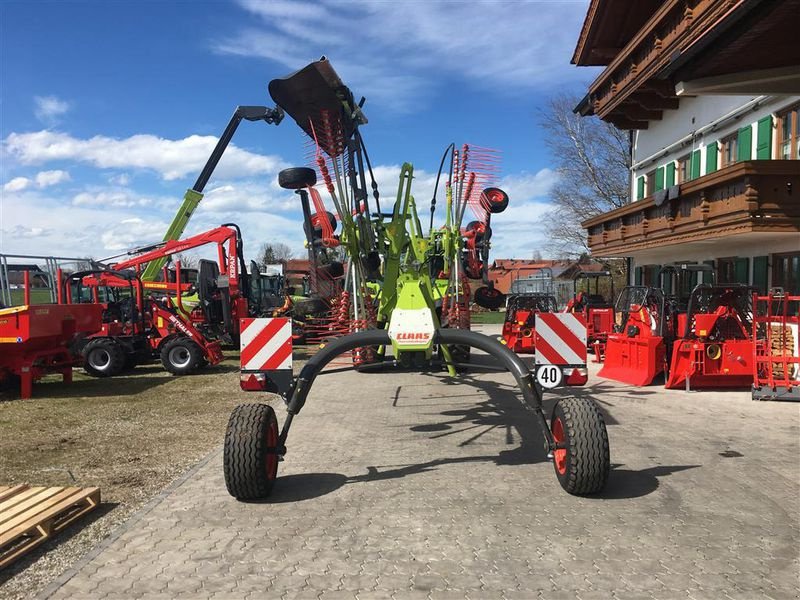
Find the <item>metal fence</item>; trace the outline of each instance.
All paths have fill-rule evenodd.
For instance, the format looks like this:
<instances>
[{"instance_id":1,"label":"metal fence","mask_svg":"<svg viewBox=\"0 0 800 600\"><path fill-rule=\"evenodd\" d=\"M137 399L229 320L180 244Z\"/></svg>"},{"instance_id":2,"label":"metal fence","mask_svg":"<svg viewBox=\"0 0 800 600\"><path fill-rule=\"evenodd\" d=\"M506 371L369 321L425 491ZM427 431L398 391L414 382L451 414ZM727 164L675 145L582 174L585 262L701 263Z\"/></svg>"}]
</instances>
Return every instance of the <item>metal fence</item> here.
<instances>
[{"instance_id":1,"label":"metal fence","mask_svg":"<svg viewBox=\"0 0 800 600\"><path fill-rule=\"evenodd\" d=\"M91 261L87 258L33 255L0 254L0 303L4 306L13 306L21 304L23 296L21 273L24 266L35 266L36 270L28 269L33 277L31 300L34 304L57 303L57 288L56 283L58 270L61 269L64 274L68 274L80 270L91 268Z\"/></svg>"}]
</instances>

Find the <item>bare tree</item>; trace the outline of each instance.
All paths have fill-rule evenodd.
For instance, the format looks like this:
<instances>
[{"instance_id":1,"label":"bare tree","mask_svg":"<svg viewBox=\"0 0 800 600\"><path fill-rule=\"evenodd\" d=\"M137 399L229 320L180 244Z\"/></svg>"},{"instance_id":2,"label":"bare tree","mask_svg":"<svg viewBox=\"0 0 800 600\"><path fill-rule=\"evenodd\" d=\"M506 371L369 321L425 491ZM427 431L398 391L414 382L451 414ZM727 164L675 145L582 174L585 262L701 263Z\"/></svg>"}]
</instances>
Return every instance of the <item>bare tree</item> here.
<instances>
[{"instance_id":1,"label":"bare tree","mask_svg":"<svg viewBox=\"0 0 800 600\"><path fill-rule=\"evenodd\" d=\"M540 122L551 159L555 164L560 179L549 195L554 208L546 215L550 226L548 232L549 243L548 250L562 256L576 256L588 251L586 235L580 223L589 218L627 204L629 200L629 182L630 154L628 133L595 117L582 117L572 111L581 99L567 94L560 94L551 98L540 114Z\"/></svg>"},{"instance_id":2,"label":"bare tree","mask_svg":"<svg viewBox=\"0 0 800 600\"><path fill-rule=\"evenodd\" d=\"M191 269L198 268L200 259L196 254L178 253L172 257L173 263L179 261L180 261L182 268Z\"/></svg>"},{"instance_id":3,"label":"bare tree","mask_svg":"<svg viewBox=\"0 0 800 600\"><path fill-rule=\"evenodd\" d=\"M264 243L262 246L258 256L258 264L263 268L270 264L285 263L294 257L294 253L290 247L283 243L278 242L274 243Z\"/></svg>"}]
</instances>

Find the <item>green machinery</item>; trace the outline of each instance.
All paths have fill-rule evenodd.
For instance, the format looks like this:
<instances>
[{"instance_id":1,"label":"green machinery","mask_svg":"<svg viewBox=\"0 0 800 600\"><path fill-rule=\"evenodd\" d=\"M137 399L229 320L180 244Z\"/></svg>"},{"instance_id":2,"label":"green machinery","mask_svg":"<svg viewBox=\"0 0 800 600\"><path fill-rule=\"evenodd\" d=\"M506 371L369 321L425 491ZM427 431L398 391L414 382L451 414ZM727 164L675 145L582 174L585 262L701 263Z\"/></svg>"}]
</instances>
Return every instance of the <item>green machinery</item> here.
<instances>
[{"instance_id":1,"label":"green machinery","mask_svg":"<svg viewBox=\"0 0 800 600\"><path fill-rule=\"evenodd\" d=\"M235 111L204 167L193 186L186 191L181 205L165 235L163 241L178 240L183 233L190 219L203 197L203 191L210 178L242 120L255 121L264 121L268 124L279 125L284 115L280 108L271 108L260 106L238 106ZM168 259L164 257L148 263L142 274L142 281L156 281ZM141 252L153 249L157 246L153 246L146 248L140 248L132 252Z\"/></svg>"},{"instance_id":2,"label":"green machinery","mask_svg":"<svg viewBox=\"0 0 800 600\"><path fill-rule=\"evenodd\" d=\"M227 489L236 499L251 500L267 497L276 480L278 463L286 455L286 442L293 419L299 414L315 381L331 361L345 353L352 353L355 368L415 367L426 369L436 362L435 350L455 381L472 347L496 359L516 379L523 401L542 431L542 441L563 488L573 494L598 493L605 485L610 468L608 440L602 416L596 404L589 398L564 398L555 403L549 425L542 408L542 386L525 363L497 339L469 330L469 280L482 279L486 283L491 214L505 210L509 196L491 184L497 162L492 152L467 146L458 150L451 144L441 162L440 175L449 156L444 223L434 228L435 190L431 204L431 218L427 234L423 229L412 190L413 166L404 163L392 211L382 212L379 193L359 127L367 122L362 112L363 98L359 103L324 58L283 79L273 80L268 87L274 102L295 120L311 140L317 170L303 167L283 170L278 184L299 194L313 275L317 264L330 265L333 256L346 257L341 286L324 326L329 338L295 377L287 368L271 370L268 359L261 368L254 357L267 355L284 341L266 334L243 335L242 386L245 390L278 392L287 404L287 415L279 430L274 408L266 404L242 404L233 411L226 432L223 463ZM249 325L250 331L289 331L273 319ZM485 284L474 295L488 305L503 297ZM318 171L337 214L328 212L316 187ZM477 219L461 227L467 210L473 210Z\"/></svg>"}]
</instances>

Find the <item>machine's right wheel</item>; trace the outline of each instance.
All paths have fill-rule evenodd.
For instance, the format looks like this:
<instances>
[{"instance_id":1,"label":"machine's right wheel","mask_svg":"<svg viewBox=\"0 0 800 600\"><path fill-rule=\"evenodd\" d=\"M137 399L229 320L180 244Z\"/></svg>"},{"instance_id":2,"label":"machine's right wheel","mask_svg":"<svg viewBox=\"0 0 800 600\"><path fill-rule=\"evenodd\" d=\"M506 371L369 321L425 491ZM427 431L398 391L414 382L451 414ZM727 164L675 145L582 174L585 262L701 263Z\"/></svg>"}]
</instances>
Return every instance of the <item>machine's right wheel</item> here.
<instances>
[{"instance_id":1,"label":"machine's right wheel","mask_svg":"<svg viewBox=\"0 0 800 600\"><path fill-rule=\"evenodd\" d=\"M599 492L605 487L610 469L610 458L608 438L605 423L597 405L589 398L566 398L558 401L553 410L551 421L551 431L556 444L563 447L553 451L555 471L560 484L569 493L575 495L587 495Z\"/></svg>"},{"instance_id":2,"label":"machine's right wheel","mask_svg":"<svg viewBox=\"0 0 800 600\"><path fill-rule=\"evenodd\" d=\"M274 411L271 406L264 404L242 404L235 408L229 419L224 442L223 468L226 486L229 493L239 500L248 501L263 499L269 495L276 479L279 456L277 446L279 437L277 419Z\"/></svg>"},{"instance_id":3,"label":"machine's right wheel","mask_svg":"<svg viewBox=\"0 0 800 600\"><path fill-rule=\"evenodd\" d=\"M115 376L122 372L125 367L126 359L126 354L123 348L116 342L112 338L96 338L88 342L83 351L84 361L84 370L88 375L96 377L108 377Z\"/></svg>"},{"instance_id":4,"label":"machine's right wheel","mask_svg":"<svg viewBox=\"0 0 800 600\"><path fill-rule=\"evenodd\" d=\"M192 373L203 366L203 362L204 358L203 351L199 345L188 337L181 335L165 342L161 348L160 353L160 359L165 370L174 375L186 375Z\"/></svg>"}]
</instances>

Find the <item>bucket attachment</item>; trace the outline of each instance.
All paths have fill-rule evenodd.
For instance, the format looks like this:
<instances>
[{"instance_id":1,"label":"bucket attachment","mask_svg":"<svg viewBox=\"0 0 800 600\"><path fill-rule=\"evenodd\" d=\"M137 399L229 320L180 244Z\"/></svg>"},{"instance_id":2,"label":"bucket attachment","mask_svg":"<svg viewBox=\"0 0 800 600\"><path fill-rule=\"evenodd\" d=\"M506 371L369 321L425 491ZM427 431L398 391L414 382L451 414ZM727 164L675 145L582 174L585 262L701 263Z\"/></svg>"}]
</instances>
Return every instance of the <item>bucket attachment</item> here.
<instances>
[{"instance_id":1,"label":"bucket attachment","mask_svg":"<svg viewBox=\"0 0 800 600\"><path fill-rule=\"evenodd\" d=\"M610 334L605 349L605 362L598 375L605 378L636 386L642 386L649 385L664 369L665 346L662 338L658 336L642 337L629 337L623 334Z\"/></svg>"}]
</instances>

